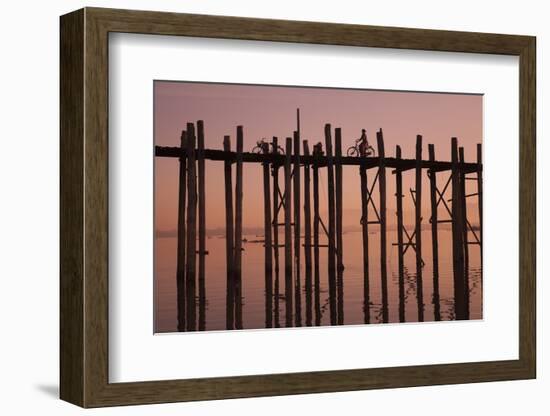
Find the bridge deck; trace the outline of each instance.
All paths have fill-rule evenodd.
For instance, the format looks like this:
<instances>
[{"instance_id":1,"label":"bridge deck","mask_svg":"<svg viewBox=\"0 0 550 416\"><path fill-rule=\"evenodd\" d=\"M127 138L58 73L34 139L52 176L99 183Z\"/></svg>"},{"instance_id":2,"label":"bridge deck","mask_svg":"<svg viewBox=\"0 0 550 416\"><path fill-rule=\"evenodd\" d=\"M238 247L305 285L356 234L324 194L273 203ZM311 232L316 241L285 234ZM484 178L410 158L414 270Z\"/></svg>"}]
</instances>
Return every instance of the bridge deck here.
<instances>
[{"instance_id":1,"label":"bridge deck","mask_svg":"<svg viewBox=\"0 0 550 416\"><path fill-rule=\"evenodd\" d=\"M242 161L245 163L262 163L267 162L282 166L285 162L285 155L279 154L260 154L246 152L242 154ZM340 160L341 165L356 166L364 165L367 169L379 167L379 157L364 157L366 158L342 156ZM385 163L386 167L403 171L416 168L416 159L398 159L390 157L385 157ZM205 149L204 154L205 160L224 161L228 160L232 162L236 161L236 152L228 152L221 150L209 149ZM437 172L451 170L453 164L449 161L439 161L421 160L421 167L427 169ZM155 146L155 156L160 157L180 157L183 150L179 147L171 147ZM458 163L458 169L465 173L472 173L480 170L480 166L476 163ZM313 164L315 159L314 155L300 155L299 160L300 164ZM317 163L321 168L327 165L327 156L317 156ZM297 156L291 155L292 163Z\"/></svg>"}]
</instances>

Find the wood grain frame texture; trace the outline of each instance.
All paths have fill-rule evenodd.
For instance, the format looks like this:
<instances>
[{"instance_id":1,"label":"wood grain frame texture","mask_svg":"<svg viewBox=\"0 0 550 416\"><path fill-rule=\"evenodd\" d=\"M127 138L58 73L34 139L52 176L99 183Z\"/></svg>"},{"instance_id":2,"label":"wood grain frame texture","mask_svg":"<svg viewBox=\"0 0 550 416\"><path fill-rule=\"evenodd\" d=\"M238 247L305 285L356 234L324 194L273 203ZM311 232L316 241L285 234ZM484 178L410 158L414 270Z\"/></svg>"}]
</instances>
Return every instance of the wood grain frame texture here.
<instances>
[{"instance_id":1,"label":"wood grain frame texture","mask_svg":"<svg viewBox=\"0 0 550 416\"><path fill-rule=\"evenodd\" d=\"M536 180L535 176L536 78L536 37L523 36L428 30L216 16L92 8L85 8L60 17L60 107L60 172L60 235L60 398L83 407L92 407L343 391L370 389L527 379L536 378L536 287L535 262ZM520 240L519 269L519 359L515 360L281 374L123 383L109 383L108 372L108 35L114 32L339 45L510 55L519 56L520 73L519 132L520 183L519 236Z\"/></svg>"}]
</instances>

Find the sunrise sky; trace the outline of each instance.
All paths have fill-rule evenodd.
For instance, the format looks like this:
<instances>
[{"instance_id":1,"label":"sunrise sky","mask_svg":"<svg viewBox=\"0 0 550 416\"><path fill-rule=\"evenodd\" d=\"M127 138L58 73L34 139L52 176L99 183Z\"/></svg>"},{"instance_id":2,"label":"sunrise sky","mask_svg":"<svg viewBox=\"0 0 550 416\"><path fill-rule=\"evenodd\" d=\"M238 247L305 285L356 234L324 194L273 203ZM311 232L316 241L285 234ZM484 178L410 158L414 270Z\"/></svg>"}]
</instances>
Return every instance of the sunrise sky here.
<instances>
[{"instance_id":1,"label":"sunrise sky","mask_svg":"<svg viewBox=\"0 0 550 416\"><path fill-rule=\"evenodd\" d=\"M187 122L205 121L205 148L222 149L223 135L231 135L232 147L234 151L236 126L244 125L244 151L251 151L258 139L278 136L281 143L296 129L296 107L301 109L301 137L310 141L310 148L319 141L324 142L324 124L342 128L343 153L360 136L362 127L367 130L369 143L376 148L376 130L383 128L387 156L394 156L397 143L401 146L403 158L414 158L416 135L423 135L423 158L428 159L428 143L435 144L436 160L450 160L450 140L454 135L465 149L466 161L476 161L476 144L482 142L482 95L478 95L289 87L155 81L154 86L154 144L164 146L179 146L180 134ZM157 232L175 231L177 224L178 160L174 158L155 158L155 228ZM224 208L223 162L206 162L206 213L207 229L223 228L225 224ZM263 227L263 210L261 165L244 164L244 198L243 205L244 227ZM358 227L360 218L360 200L358 167L344 167L344 227ZM413 187L414 173L404 172L404 191L405 224L412 224L412 203L408 189ZM395 179L388 168L388 221L390 225L395 222ZM429 217L429 192L427 175L423 174L423 217L426 225ZM320 177L321 217L326 204L326 172L321 172ZM448 177L446 173L440 175L440 183ZM369 171L371 181L376 173L374 169ZM471 221L477 223L474 211Z\"/></svg>"}]
</instances>

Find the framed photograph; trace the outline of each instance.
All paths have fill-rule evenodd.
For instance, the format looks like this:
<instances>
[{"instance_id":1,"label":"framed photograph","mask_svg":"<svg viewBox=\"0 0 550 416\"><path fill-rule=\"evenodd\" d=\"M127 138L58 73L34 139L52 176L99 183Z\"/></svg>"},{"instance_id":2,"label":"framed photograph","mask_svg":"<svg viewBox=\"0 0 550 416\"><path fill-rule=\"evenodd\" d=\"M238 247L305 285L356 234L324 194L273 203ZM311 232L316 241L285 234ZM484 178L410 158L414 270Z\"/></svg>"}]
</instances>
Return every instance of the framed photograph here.
<instances>
[{"instance_id":1,"label":"framed photograph","mask_svg":"<svg viewBox=\"0 0 550 416\"><path fill-rule=\"evenodd\" d=\"M92 407L524 379L536 377L535 288L535 37L91 8L84 8L61 17L61 399L85 407Z\"/></svg>"}]
</instances>

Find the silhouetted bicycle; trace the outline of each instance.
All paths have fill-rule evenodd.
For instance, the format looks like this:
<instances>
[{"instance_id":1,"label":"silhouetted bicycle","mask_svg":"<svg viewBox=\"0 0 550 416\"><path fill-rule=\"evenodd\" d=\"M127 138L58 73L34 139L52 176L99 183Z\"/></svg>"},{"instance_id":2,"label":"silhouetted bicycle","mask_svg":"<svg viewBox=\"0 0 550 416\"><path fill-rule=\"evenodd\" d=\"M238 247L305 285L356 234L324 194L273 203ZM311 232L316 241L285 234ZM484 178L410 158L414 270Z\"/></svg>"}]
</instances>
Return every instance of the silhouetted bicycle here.
<instances>
[{"instance_id":1,"label":"silhouetted bicycle","mask_svg":"<svg viewBox=\"0 0 550 416\"><path fill-rule=\"evenodd\" d=\"M347 156L354 157L360 157L361 155L360 146L356 141L355 145L352 146L347 149ZM370 145L365 146L365 151L364 156L369 157L373 157L375 156L375 152L374 148Z\"/></svg>"},{"instance_id":2,"label":"silhouetted bicycle","mask_svg":"<svg viewBox=\"0 0 550 416\"><path fill-rule=\"evenodd\" d=\"M252 152L253 153L259 154L263 154L265 146L267 146L268 152L271 153L272 145L268 142L263 139L256 142L256 146L253 147ZM284 151L282 147L278 145L277 153L280 154L284 154Z\"/></svg>"}]
</instances>

